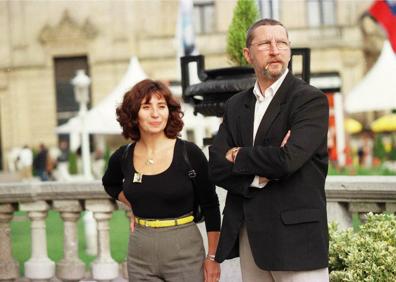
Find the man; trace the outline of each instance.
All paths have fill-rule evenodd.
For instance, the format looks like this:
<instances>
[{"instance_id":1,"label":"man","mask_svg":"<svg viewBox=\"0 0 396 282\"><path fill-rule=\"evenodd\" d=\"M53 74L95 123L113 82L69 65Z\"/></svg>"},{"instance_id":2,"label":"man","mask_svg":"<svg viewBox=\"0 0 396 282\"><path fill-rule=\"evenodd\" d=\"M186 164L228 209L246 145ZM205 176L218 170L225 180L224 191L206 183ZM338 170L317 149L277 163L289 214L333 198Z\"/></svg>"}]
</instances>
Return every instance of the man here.
<instances>
[{"instance_id":1,"label":"man","mask_svg":"<svg viewBox=\"0 0 396 282\"><path fill-rule=\"evenodd\" d=\"M328 163L327 149L328 107L326 96L318 90L292 75L287 68L291 55L290 44L287 31L280 22L269 19L263 19L252 25L247 34L246 47L243 51L246 59L254 68L257 79L254 88L238 93L227 101L223 121L210 149L210 173L214 182L228 191L225 207L220 240L215 259L220 262L240 255L243 281L316 281L328 281L328 238L325 191L324 187Z\"/></svg>"},{"instance_id":2,"label":"man","mask_svg":"<svg viewBox=\"0 0 396 282\"><path fill-rule=\"evenodd\" d=\"M48 156L48 151L45 145L41 143L39 146L39 150L33 161L33 167L35 171L39 177L41 181L47 181L49 180L48 167L48 161L49 163Z\"/></svg>"}]
</instances>

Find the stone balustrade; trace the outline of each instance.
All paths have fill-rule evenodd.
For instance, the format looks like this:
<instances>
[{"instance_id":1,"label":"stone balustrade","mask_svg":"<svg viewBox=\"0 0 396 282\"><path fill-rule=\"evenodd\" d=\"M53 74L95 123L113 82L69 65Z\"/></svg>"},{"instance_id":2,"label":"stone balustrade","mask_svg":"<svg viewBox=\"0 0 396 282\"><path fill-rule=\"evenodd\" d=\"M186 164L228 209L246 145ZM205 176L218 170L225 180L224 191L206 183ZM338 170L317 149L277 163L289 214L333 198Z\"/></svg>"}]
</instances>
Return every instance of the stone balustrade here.
<instances>
[{"instance_id":1,"label":"stone balustrade","mask_svg":"<svg viewBox=\"0 0 396 282\"><path fill-rule=\"evenodd\" d=\"M90 267L92 279L98 281L111 280L121 275L119 271L120 267L111 256L109 233L109 221L114 210L118 209L117 205L108 197L99 181L91 181L87 182L44 182L0 184L0 281L17 281L19 277L19 265L12 256L10 228L10 223L15 211L25 211L31 223L31 243L32 247L30 259L25 262L25 278L35 281L48 281L54 277L66 281L78 281L86 277L85 265L78 256L77 222L83 211L90 211L95 219L97 228L97 255ZM334 176L327 179L326 188L328 215L329 221L337 221L342 229L351 226L353 213L357 213L362 216L369 212L396 212L396 177L390 176L361 176L357 177L343 176ZM45 220L50 209L59 212L64 225L63 259L56 263L48 258ZM218 189L221 207L224 205L225 193L223 189Z\"/></svg>"}]
</instances>

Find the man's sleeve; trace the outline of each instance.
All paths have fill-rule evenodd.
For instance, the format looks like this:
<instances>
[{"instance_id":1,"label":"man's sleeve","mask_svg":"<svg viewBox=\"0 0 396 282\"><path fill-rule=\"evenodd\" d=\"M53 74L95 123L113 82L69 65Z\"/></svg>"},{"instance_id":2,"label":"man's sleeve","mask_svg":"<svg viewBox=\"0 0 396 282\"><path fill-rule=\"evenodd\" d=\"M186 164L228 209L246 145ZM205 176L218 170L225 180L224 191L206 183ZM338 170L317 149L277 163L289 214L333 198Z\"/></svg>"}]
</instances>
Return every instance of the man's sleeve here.
<instances>
[{"instance_id":1,"label":"man's sleeve","mask_svg":"<svg viewBox=\"0 0 396 282\"><path fill-rule=\"evenodd\" d=\"M276 146L265 146L243 147L238 152L233 168L233 173L240 175L255 175L264 176L271 179L280 179L294 173L310 160L319 147L325 142L327 142L328 120L328 103L325 95L316 93L311 93L314 95L302 95L296 101L296 105L291 116L291 135L286 145L282 147Z\"/></svg>"},{"instance_id":2,"label":"man's sleeve","mask_svg":"<svg viewBox=\"0 0 396 282\"><path fill-rule=\"evenodd\" d=\"M222 124L220 126L217 134L212 145L209 149L209 174L212 181L217 185L225 189L229 192L237 195L244 196L248 196L248 188L254 177L254 175L238 175L233 172L233 164L224 157L229 149L237 146L236 142L234 141L228 125L228 116L227 112L228 106L228 102L225 107L225 112Z\"/></svg>"}]
</instances>

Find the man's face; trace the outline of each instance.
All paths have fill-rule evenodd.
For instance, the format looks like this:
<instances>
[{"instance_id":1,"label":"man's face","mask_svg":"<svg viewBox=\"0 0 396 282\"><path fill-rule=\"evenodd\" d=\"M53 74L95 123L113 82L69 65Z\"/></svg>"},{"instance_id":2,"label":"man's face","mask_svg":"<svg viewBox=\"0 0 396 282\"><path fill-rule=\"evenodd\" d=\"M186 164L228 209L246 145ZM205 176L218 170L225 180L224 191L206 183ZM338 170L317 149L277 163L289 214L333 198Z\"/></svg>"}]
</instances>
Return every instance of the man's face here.
<instances>
[{"instance_id":1,"label":"man's face","mask_svg":"<svg viewBox=\"0 0 396 282\"><path fill-rule=\"evenodd\" d=\"M269 80L274 81L282 75L286 69L290 60L291 54L290 45L285 28L279 25L266 25L257 27L254 31L250 48L244 48L244 55L246 59L254 68L258 76L263 77Z\"/></svg>"}]
</instances>

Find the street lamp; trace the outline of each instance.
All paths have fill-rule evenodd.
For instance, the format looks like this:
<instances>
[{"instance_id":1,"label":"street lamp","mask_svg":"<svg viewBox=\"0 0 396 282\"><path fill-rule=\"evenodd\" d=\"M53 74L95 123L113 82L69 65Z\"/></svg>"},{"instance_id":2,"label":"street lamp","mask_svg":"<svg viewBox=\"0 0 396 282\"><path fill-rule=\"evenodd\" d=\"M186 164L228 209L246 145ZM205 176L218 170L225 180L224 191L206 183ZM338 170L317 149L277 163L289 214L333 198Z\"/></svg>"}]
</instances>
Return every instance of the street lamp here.
<instances>
[{"instance_id":1,"label":"street lamp","mask_svg":"<svg viewBox=\"0 0 396 282\"><path fill-rule=\"evenodd\" d=\"M80 69L81 70L77 70L76 75L71 81L74 88L75 99L79 104L79 115L81 122L81 150L83 166L83 170L84 178L88 180L93 179L91 172L90 155L89 134L86 127L86 123L87 105L89 101L89 86L91 82L90 78L86 75L84 70Z\"/></svg>"}]
</instances>

